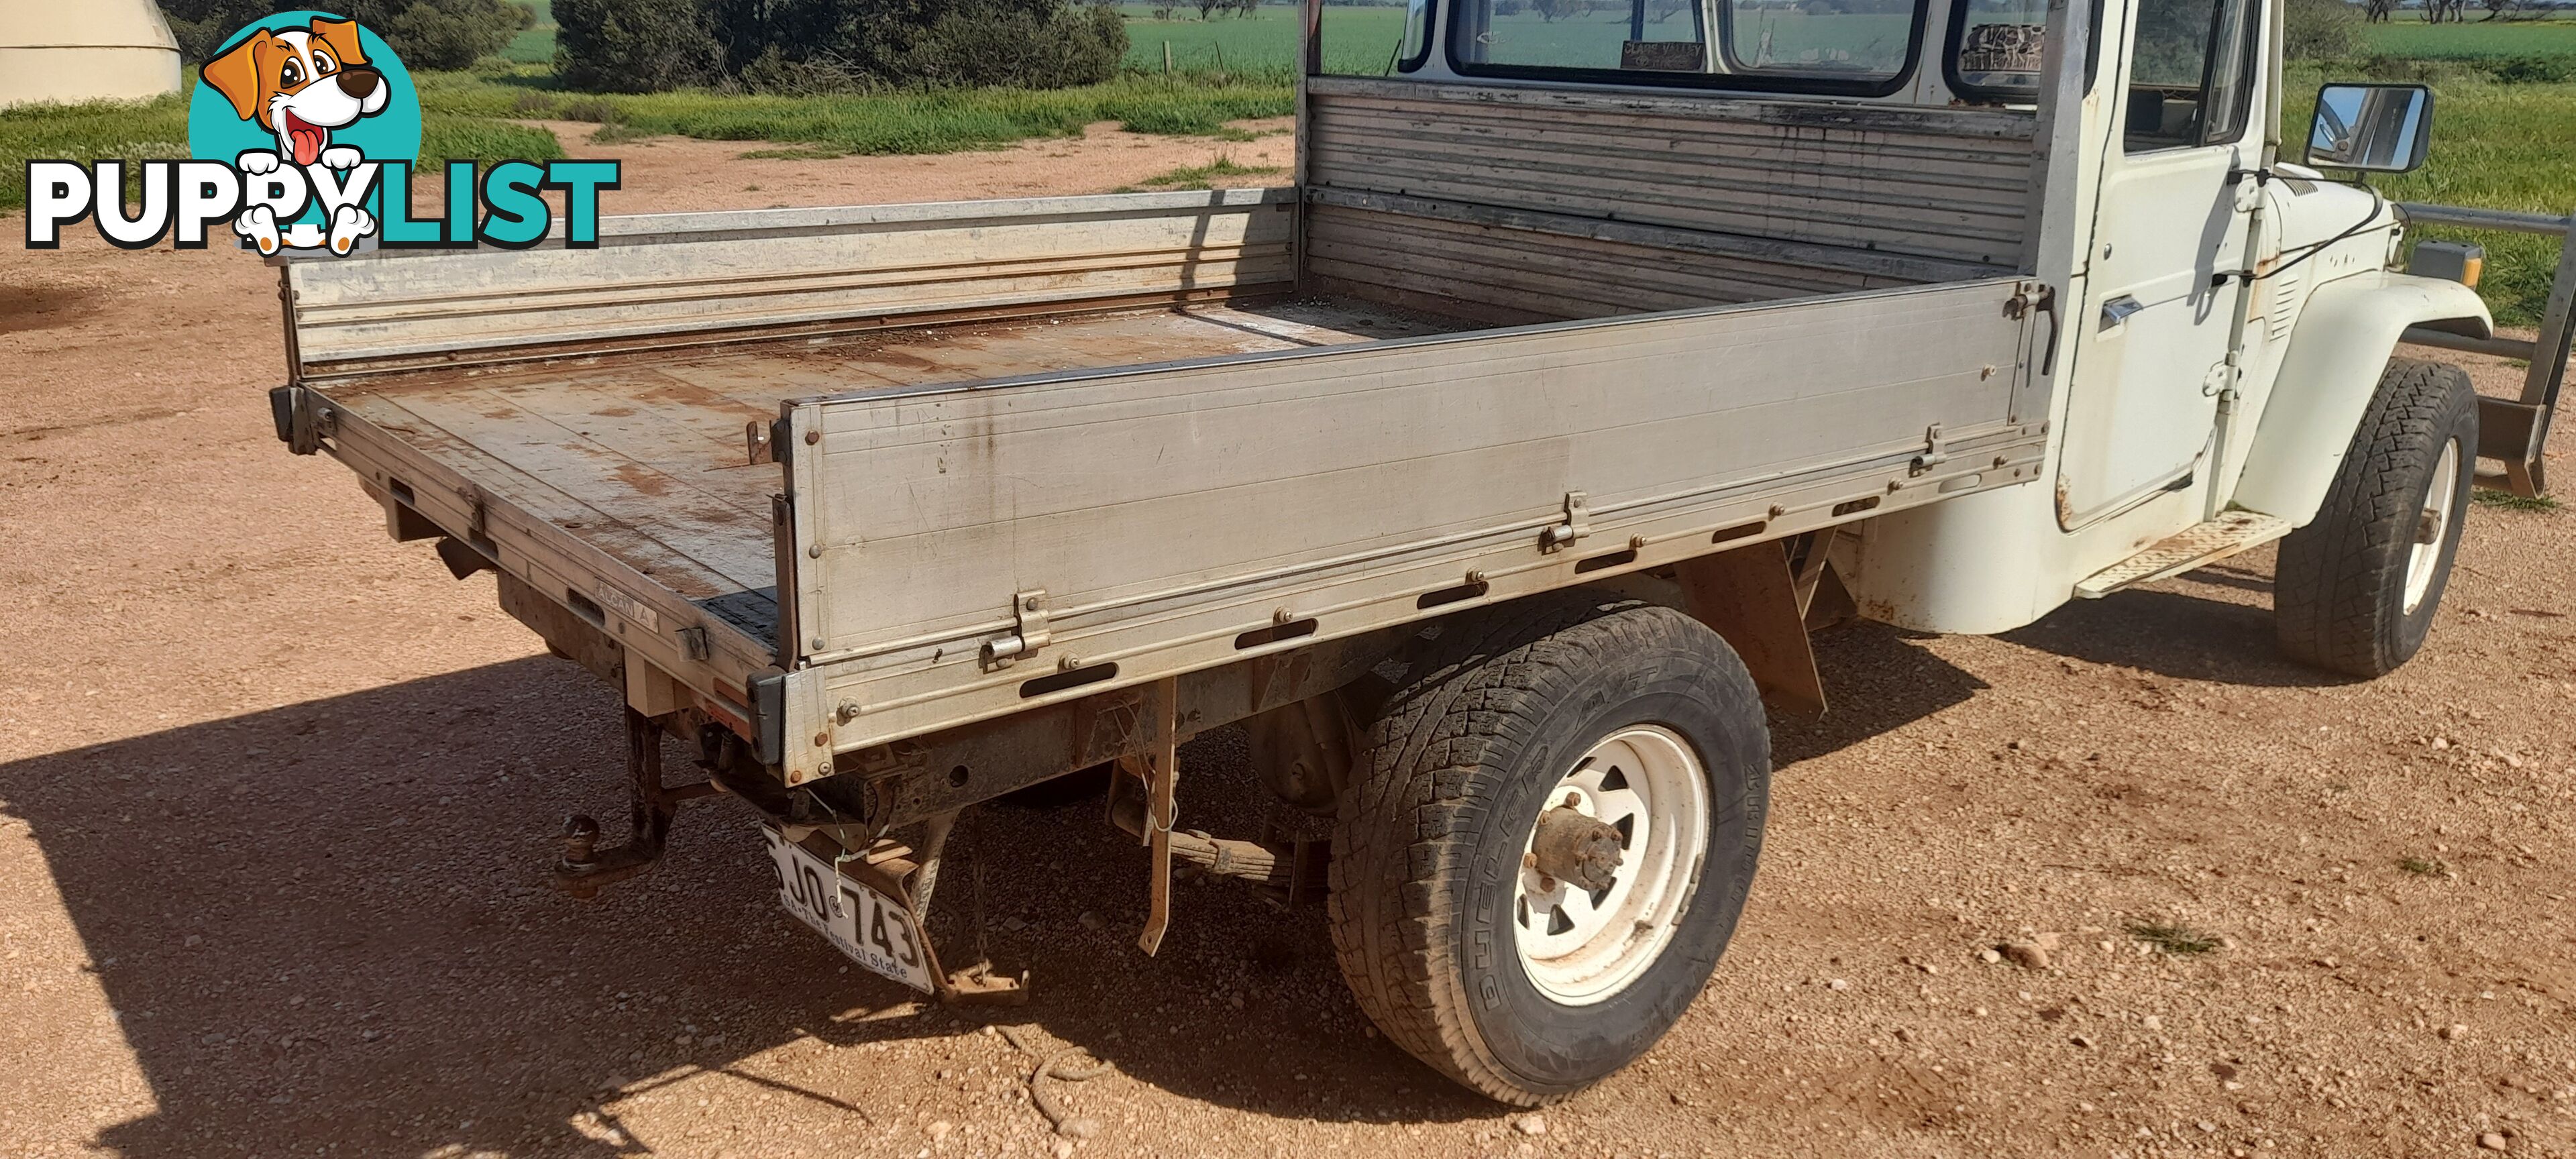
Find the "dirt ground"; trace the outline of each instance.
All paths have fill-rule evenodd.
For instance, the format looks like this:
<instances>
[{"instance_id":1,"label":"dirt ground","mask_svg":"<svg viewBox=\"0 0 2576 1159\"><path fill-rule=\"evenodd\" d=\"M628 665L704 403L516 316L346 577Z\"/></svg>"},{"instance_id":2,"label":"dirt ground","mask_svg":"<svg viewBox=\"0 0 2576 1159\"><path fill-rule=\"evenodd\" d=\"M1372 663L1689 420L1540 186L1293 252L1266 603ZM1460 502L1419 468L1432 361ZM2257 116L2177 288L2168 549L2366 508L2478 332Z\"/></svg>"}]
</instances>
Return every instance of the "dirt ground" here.
<instances>
[{"instance_id":1,"label":"dirt ground","mask_svg":"<svg viewBox=\"0 0 2576 1159\"><path fill-rule=\"evenodd\" d=\"M920 1008L780 913L749 817L721 801L683 814L666 864L586 905L542 884L565 812L614 813L622 777L615 699L496 610L489 576L452 582L423 543L395 544L345 470L274 442L264 391L282 379L273 280L239 253L118 252L93 239L49 254L0 247L0 1014L0 1156L1041 1156L1565 1155L2387 1156L2576 1154L2576 617L2576 516L2477 508L2435 638L2407 670L2371 685L2332 681L2279 660L2269 640L2268 553L2059 613L2003 638L1933 638L1864 624L1819 641L1834 711L1817 723L1781 722L1770 849L1735 946L1682 1026L1637 1067L1536 1118L1467 1097L1372 1034L1342 988L1316 906L1288 910L1231 884L1185 886L1161 956L1137 954L1144 862L1089 806L981 813L963 830L942 905L963 909L979 875L994 957L1035 968L1036 1001L992 1017ZM616 146L632 167L611 212L1106 190L1214 155L1284 164L1284 138L1228 144L1102 134L952 157L739 163L730 144ZM1041 1054L1081 1047L1114 1070L1061 1091L1099 1130L1077 1146L1052 1134L1025 1094L1035 1058L983 1024L1007 1021ZM1213 734L1185 752L1198 802L1247 779L1236 734ZM2165 953L2130 933L2135 923L2174 923L2224 940L2206 954ZM2044 965L1983 959L2004 941L2050 946ZM1222 831L1241 819L1202 804L1184 820Z\"/></svg>"}]
</instances>

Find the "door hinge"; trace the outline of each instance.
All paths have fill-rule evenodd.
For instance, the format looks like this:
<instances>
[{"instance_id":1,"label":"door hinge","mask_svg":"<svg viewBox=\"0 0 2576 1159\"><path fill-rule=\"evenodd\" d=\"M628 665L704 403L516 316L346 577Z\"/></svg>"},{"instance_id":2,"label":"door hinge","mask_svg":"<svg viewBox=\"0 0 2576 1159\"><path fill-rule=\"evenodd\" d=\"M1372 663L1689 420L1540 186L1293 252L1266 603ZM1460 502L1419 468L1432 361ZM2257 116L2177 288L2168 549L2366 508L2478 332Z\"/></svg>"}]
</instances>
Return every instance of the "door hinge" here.
<instances>
[{"instance_id":1,"label":"door hinge","mask_svg":"<svg viewBox=\"0 0 2576 1159\"><path fill-rule=\"evenodd\" d=\"M1563 522L1543 530L1540 547L1543 552L1555 552L1591 534L1588 518L1588 495L1581 491L1570 491L1564 495Z\"/></svg>"},{"instance_id":2,"label":"door hinge","mask_svg":"<svg viewBox=\"0 0 2576 1159\"><path fill-rule=\"evenodd\" d=\"M1941 424L1928 425L1925 435L1926 451L1913 459L1909 468L1909 475L1916 476L1925 474L1948 460L1946 444Z\"/></svg>"},{"instance_id":3,"label":"door hinge","mask_svg":"<svg viewBox=\"0 0 2576 1159\"><path fill-rule=\"evenodd\" d=\"M2233 389L2236 373L2232 357L2211 366L2205 373L2201 386L2201 393L2206 397L2216 398Z\"/></svg>"},{"instance_id":4,"label":"door hinge","mask_svg":"<svg viewBox=\"0 0 2576 1159\"><path fill-rule=\"evenodd\" d=\"M1035 655L1051 641L1047 618L1047 592L1042 588L1017 593L1012 604L1016 630L1012 635L985 643L981 648L980 661L985 671L996 671L1010 666L1020 659Z\"/></svg>"}]
</instances>

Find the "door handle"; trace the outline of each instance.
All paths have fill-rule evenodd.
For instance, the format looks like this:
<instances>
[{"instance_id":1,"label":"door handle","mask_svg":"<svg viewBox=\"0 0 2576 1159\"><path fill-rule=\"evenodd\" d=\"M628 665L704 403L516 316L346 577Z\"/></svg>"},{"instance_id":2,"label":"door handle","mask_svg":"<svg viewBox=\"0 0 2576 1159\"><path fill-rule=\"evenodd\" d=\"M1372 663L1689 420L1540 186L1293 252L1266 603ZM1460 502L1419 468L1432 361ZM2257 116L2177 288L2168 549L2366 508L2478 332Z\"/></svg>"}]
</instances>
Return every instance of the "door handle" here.
<instances>
[{"instance_id":1,"label":"door handle","mask_svg":"<svg viewBox=\"0 0 2576 1159\"><path fill-rule=\"evenodd\" d=\"M2123 294L2107 300L2103 303L2097 332L2106 334L2121 328L2129 318L2145 308L2134 296Z\"/></svg>"}]
</instances>

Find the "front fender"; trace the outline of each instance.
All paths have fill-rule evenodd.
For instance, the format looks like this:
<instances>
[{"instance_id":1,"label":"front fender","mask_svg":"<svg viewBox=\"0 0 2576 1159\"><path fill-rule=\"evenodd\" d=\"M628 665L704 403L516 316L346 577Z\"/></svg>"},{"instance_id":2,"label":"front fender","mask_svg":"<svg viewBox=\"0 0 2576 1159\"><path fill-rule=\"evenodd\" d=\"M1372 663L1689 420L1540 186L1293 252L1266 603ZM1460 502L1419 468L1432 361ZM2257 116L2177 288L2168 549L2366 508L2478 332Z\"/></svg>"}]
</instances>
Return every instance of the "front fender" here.
<instances>
[{"instance_id":1,"label":"front fender","mask_svg":"<svg viewBox=\"0 0 2576 1159\"><path fill-rule=\"evenodd\" d=\"M2456 282L2381 270L2340 279L2317 287L2305 303L2257 427L2231 501L2237 506L2283 518L2295 526L2306 525L2318 512L2401 334L2411 324L2441 324L2440 328L2483 338L2492 335L2492 315L2473 290Z\"/></svg>"}]
</instances>

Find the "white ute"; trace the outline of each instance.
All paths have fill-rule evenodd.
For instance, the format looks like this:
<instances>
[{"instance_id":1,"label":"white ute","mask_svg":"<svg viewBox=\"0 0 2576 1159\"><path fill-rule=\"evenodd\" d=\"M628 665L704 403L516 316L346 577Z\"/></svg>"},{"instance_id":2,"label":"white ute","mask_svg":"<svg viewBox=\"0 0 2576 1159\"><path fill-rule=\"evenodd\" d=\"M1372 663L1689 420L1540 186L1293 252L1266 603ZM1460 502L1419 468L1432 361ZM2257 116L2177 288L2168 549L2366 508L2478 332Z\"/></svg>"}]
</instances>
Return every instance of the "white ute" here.
<instances>
[{"instance_id":1,"label":"white ute","mask_svg":"<svg viewBox=\"0 0 2576 1159\"><path fill-rule=\"evenodd\" d=\"M1770 708L1823 709L1807 628L1853 614L1923 631L1984 633L2279 539L2278 642L2291 657L2359 679L2390 672L2420 648L2443 591L2480 454L2480 404L2459 368L2393 356L2400 339L2492 347L2489 313L2466 284L2398 271L2403 212L2345 176L2421 163L2432 100L2414 86L2329 86L2303 168L2280 157L2279 0L2106 0L2098 5L1895 0L1824 13L1758 0L1542 17L1512 0L1417 0L1382 76L1321 75L1332 10L1310 5L1294 188L611 218L596 249L362 254L282 263L292 381L274 395L281 438L353 469L401 539L431 539L458 576L494 570L506 609L626 694L635 800L621 844L576 817L555 880L579 896L652 866L680 801L721 792L759 812L787 906L868 968L953 1001L1025 1000L1026 976L940 962L925 916L957 811L1001 796L1101 781L1153 887L1142 948L1164 936L1174 863L1326 899L1342 966L1368 1017L1426 1064L1497 1100L1540 1105L1591 1085L1644 1052L1701 992L1753 886L1767 806ZM1275 822L1263 841L1194 833L1180 741L1241 722ZM709 776L666 786L666 739Z\"/></svg>"}]
</instances>

